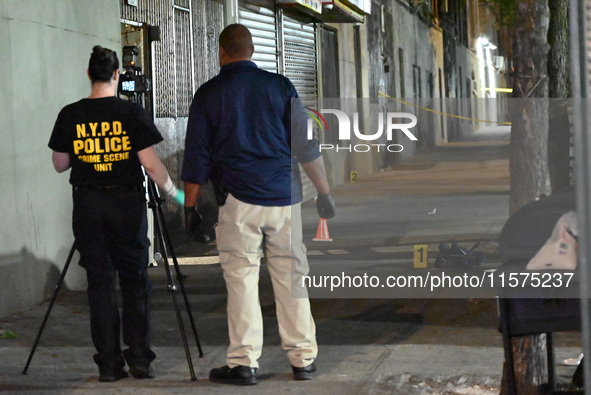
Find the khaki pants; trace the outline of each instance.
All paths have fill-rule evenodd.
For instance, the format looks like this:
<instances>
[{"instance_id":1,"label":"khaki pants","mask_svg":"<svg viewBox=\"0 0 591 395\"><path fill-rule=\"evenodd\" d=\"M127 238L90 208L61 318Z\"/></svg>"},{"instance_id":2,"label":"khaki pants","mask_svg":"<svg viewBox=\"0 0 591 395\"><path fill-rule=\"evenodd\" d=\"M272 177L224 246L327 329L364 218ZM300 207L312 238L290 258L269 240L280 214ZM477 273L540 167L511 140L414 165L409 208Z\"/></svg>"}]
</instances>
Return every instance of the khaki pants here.
<instances>
[{"instance_id":1,"label":"khaki pants","mask_svg":"<svg viewBox=\"0 0 591 395\"><path fill-rule=\"evenodd\" d=\"M286 351L291 365L302 368L313 362L317 354L317 345L315 337L315 326L311 313L306 289L302 287L301 278L308 273L309 269L302 237L301 210L300 204L281 207L270 207L247 204L229 195L225 204L220 208L218 225L216 229L217 243L228 294L227 309L230 344L227 353L227 365L232 368L238 365L253 367L258 367L258 359L261 355L263 342L263 323L259 298L258 287L260 264L264 247L274 292L279 331L283 347Z\"/></svg>"}]
</instances>

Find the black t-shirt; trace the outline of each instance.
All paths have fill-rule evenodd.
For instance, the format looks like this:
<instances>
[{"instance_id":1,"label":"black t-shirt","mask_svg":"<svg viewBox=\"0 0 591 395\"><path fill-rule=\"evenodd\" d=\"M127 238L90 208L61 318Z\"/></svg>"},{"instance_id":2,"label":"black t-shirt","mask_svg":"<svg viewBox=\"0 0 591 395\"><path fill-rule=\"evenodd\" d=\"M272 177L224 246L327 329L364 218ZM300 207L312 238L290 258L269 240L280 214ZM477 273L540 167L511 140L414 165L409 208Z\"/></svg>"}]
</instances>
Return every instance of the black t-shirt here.
<instances>
[{"instance_id":1,"label":"black t-shirt","mask_svg":"<svg viewBox=\"0 0 591 395\"><path fill-rule=\"evenodd\" d=\"M53 151L69 153L71 166L70 183L74 185L140 185L144 179L137 152L149 147L163 140L149 113L135 103L112 96L98 99L84 99L66 106L59 113L48 145Z\"/></svg>"}]
</instances>

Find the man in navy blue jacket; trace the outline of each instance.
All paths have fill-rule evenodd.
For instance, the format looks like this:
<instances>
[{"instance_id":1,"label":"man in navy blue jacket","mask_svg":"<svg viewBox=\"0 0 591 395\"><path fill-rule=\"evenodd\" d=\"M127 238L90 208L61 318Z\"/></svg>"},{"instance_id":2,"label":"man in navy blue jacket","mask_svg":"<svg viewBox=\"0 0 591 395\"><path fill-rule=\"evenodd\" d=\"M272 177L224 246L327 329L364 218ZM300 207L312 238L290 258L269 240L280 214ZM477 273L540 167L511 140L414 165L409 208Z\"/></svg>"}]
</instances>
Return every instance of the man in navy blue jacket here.
<instances>
[{"instance_id":1,"label":"man in navy blue jacket","mask_svg":"<svg viewBox=\"0 0 591 395\"><path fill-rule=\"evenodd\" d=\"M201 86L195 94L189 114L182 177L185 184L185 223L188 231L195 233L200 219L196 206L203 185L207 183L214 172L218 189L228 194L225 202L221 200L216 238L228 294L227 306L230 343L225 366L210 371L210 380L241 385L256 385L256 376L263 343L263 324L258 292L260 260L265 254L273 284L282 346L286 351L296 380L310 380L316 368L313 362L317 355L315 327L306 290L302 283L302 277L308 274L309 269L302 237L301 210L302 191L298 163L300 163L318 191L317 206L321 218L332 218L335 210L317 141L308 140L306 130L307 119L293 84L286 77L259 69L250 59L254 51L251 34L244 25L234 24L226 27L219 37L221 73Z\"/></svg>"}]
</instances>

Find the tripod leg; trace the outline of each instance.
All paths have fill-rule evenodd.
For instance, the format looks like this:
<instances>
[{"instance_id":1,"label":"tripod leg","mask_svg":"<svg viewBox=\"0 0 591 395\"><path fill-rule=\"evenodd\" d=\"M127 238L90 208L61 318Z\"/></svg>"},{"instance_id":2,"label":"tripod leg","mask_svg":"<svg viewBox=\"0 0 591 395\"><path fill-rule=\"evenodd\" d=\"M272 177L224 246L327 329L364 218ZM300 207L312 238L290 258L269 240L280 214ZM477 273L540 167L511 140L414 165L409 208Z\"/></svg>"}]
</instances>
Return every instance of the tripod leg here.
<instances>
[{"instance_id":1,"label":"tripod leg","mask_svg":"<svg viewBox=\"0 0 591 395\"><path fill-rule=\"evenodd\" d=\"M163 261L168 283L168 289L171 293L178 323L185 352L189 368L192 382L193 381L197 380L195 374L190 352L185 331L181 313L176 297L176 293L177 289L175 285L168 261L166 248L166 244L164 243L163 226L163 219L161 215L161 211L158 210L159 204L156 200L157 195L153 181L148 178L148 190L151 200L150 205L153 211L155 228L162 248L163 248Z\"/></svg>"},{"instance_id":2,"label":"tripod leg","mask_svg":"<svg viewBox=\"0 0 591 395\"><path fill-rule=\"evenodd\" d=\"M185 305L191 325L193 334L196 342L199 353L199 357L202 358L204 354L203 353L197 330L190 305L187 296L184 286L183 277L175 254L173 248L165 223L162 227L163 232L164 240L172 258L174 266L181 292L183 296ZM160 210L160 216L163 217L162 209L159 205L158 210Z\"/></svg>"},{"instance_id":3,"label":"tripod leg","mask_svg":"<svg viewBox=\"0 0 591 395\"><path fill-rule=\"evenodd\" d=\"M41 325L25 366L22 372L23 375L26 375L30 364L39 342L43 331L47 322L53 306L63 282L68 269L75 251L75 242L72 246L59 279L54 288L55 288L47 311Z\"/></svg>"},{"instance_id":4,"label":"tripod leg","mask_svg":"<svg viewBox=\"0 0 591 395\"><path fill-rule=\"evenodd\" d=\"M167 275L168 283L168 290L170 293L173 300L173 304L175 308L176 315L181 335L182 341L186 356L192 381L197 380L195 374L186 334L178 302L176 296L177 289L174 283L168 262L168 259L165 252L162 255L162 260L164 263L165 270Z\"/></svg>"}]
</instances>

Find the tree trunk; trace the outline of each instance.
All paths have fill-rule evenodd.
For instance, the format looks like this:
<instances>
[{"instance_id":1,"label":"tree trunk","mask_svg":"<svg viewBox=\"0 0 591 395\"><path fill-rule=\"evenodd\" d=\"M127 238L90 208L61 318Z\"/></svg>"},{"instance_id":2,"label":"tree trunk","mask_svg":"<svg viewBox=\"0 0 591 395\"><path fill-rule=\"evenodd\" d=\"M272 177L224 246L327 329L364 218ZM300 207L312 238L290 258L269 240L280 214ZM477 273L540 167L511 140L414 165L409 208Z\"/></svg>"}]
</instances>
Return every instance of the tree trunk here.
<instances>
[{"instance_id":1,"label":"tree trunk","mask_svg":"<svg viewBox=\"0 0 591 395\"><path fill-rule=\"evenodd\" d=\"M552 192L565 188L570 185L570 130L567 109L567 98L571 97L570 72L570 59L568 15L568 0L549 0L550 16L550 22L548 34L548 41L551 47L548 57L549 97L560 100L550 100L548 148L548 160Z\"/></svg>"},{"instance_id":2,"label":"tree trunk","mask_svg":"<svg viewBox=\"0 0 591 395\"><path fill-rule=\"evenodd\" d=\"M548 194L550 190L547 147L548 135L548 87L547 68L549 45L547 39L549 17L548 0L521 0L516 2L515 36L513 42L513 61L514 71L512 109L511 119L512 123L510 158L511 191L510 196L510 213L515 212L518 208L542 194ZM543 334L516 338L513 343L514 365L518 394L540 394L540 386L545 380L545 343ZM506 387L504 379L501 394L515 394Z\"/></svg>"},{"instance_id":3,"label":"tree trunk","mask_svg":"<svg viewBox=\"0 0 591 395\"><path fill-rule=\"evenodd\" d=\"M568 18L569 0L548 0L550 14L550 18L548 32L548 41L550 48L548 55L549 98L567 98L571 96L570 72L570 47Z\"/></svg>"},{"instance_id":4,"label":"tree trunk","mask_svg":"<svg viewBox=\"0 0 591 395\"><path fill-rule=\"evenodd\" d=\"M516 2L516 21L513 53L520 55L513 58L514 69L512 119L510 162L511 185L510 208L511 213L523 205L539 196L550 192L547 156L548 122L548 91L547 62L549 47L547 36L549 21L549 12L546 0L525 0Z\"/></svg>"},{"instance_id":5,"label":"tree trunk","mask_svg":"<svg viewBox=\"0 0 591 395\"><path fill-rule=\"evenodd\" d=\"M514 362L513 368L515 376L516 392L508 388L506 380L507 375L504 371L500 395L534 395L543 394L545 390L542 385L547 381L547 359L545 358L546 352L546 340L545 333L541 335L517 337L512 339ZM509 369L512 367L504 365L504 370ZM536 358L532 358L535 354Z\"/></svg>"}]
</instances>

